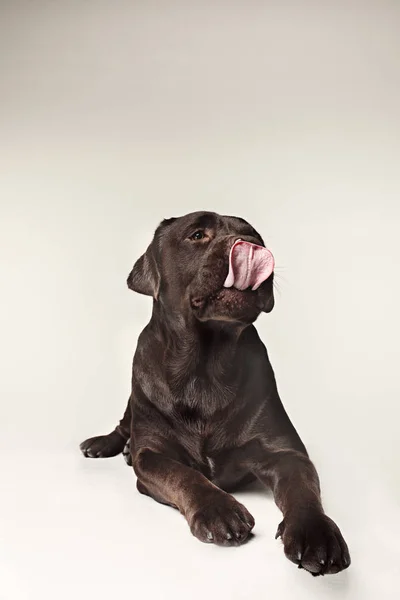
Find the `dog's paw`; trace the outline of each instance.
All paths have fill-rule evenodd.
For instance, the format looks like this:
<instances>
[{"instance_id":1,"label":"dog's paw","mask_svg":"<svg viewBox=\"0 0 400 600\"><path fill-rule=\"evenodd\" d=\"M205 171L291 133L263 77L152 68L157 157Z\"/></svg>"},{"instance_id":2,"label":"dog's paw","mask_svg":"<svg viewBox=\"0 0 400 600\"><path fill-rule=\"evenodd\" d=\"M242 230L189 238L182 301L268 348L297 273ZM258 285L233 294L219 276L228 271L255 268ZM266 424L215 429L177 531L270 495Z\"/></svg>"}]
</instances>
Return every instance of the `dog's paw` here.
<instances>
[{"instance_id":1,"label":"dog's paw","mask_svg":"<svg viewBox=\"0 0 400 600\"><path fill-rule=\"evenodd\" d=\"M248 538L255 523L254 519L245 507L228 494L218 494L213 498L208 500L207 504L195 512L190 523L190 527L193 535L203 542L227 546L236 546L244 543Z\"/></svg>"},{"instance_id":2,"label":"dog's paw","mask_svg":"<svg viewBox=\"0 0 400 600\"><path fill-rule=\"evenodd\" d=\"M349 567L351 561L347 545L337 525L327 516L319 512L308 512L304 514L284 519L278 528L276 538L281 537L284 545L284 551L287 558L302 568L308 571L314 576L337 573Z\"/></svg>"},{"instance_id":3,"label":"dog's paw","mask_svg":"<svg viewBox=\"0 0 400 600\"><path fill-rule=\"evenodd\" d=\"M129 438L125 445L123 451L123 455L124 459L128 466L132 466L132 460L130 443L130 439Z\"/></svg>"},{"instance_id":4,"label":"dog's paw","mask_svg":"<svg viewBox=\"0 0 400 600\"><path fill-rule=\"evenodd\" d=\"M115 456L119 454L123 451L125 444L125 440L115 431L107 435L94 437L86 440L80 444L80 449L85 457L94 458L102 458Z\"/></svg>"}]
</instances>

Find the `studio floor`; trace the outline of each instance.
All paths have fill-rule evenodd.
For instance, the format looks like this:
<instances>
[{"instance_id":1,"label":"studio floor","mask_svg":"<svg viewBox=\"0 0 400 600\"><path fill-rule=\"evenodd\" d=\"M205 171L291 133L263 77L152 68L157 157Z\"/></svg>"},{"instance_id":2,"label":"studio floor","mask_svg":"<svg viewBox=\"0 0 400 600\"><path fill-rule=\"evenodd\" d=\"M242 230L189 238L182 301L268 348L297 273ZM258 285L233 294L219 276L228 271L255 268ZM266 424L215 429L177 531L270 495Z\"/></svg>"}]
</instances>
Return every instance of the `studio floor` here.
<instances>
[{"instance_id":1,"label":"studio floor","mask_svg":"<svg viewBox=\"0 0 400 600\"><path fill-rule=\"evenodd\" d=\"M160 505L136 492L134 474L126 467L121 457L104 460L87 460L71 449L71 453L40 455L16 454L2 465L0 529L2 541L0 548L1 600L83 600L89 597L98 600L113 598L189 599L208 598L263 598L307 600L337 599L382 600L396 597L399 587L398 510L388 494L366 487L363 501L358 507L350 500L348 514L339 495L333 492L340 476L335 469L325 475L325 496L332 496L328 512L338 521L351 549L352 565L347 571L337 575L315 578L298 569L285 559L280 541L273 538L281 516L267 491L246 490L236 495L256 518L255 537L247 544L238 548L221 548L203 544L193 538L183 518L177 511ZM361 496L359 486L369 485L363 478L349 474L346 483L347 493L358 500Z\"/></svg>"}]
</instances>

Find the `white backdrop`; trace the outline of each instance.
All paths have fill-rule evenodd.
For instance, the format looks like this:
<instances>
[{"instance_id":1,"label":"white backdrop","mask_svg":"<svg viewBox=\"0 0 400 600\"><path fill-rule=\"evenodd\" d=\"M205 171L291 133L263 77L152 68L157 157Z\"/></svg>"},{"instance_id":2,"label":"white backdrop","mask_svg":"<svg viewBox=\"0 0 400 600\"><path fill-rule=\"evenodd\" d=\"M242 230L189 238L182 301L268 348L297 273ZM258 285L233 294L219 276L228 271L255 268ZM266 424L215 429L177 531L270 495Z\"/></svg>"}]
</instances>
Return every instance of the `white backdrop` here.
<instances>
[{"instance_id":1,"label":"white backdrop","mask_svg":"<svg viewBox=\"0 0 400 600\"><path fill-rule=\"evenodd\" d=\"M144 594L151 598L201 598L204 594L285 598L392 598L400 555L398 543L400 485L398 438L399 403L398 352L400 290L399 280L400 40L400 4L386 0L344 1L151 1L71 0L67 2L4 0L0 6L0 151L1 253L0 506L5 545L0 553L6 600L84 597L88 592L104 599L112 592ZM151 301L128 291L124 282L134 260L142 253L160 219L202 209L242 216L257 227L276 256L279 289L274 311L257 322L275 368L283 401L319 469L327 510L339 523L352 551L353 566L342 575L316 580L290 566L273 536L280 517L270 498L250 493L239 495L256 516L256 539L247 546L233 551L208 548L193 540L180 515L136 494L133 477L118 458L100 463L81 459L76 446L86 437L111 430L121 416L129 394L130 368L137 337L150 315Z\"/></svg>"}]
</instances>

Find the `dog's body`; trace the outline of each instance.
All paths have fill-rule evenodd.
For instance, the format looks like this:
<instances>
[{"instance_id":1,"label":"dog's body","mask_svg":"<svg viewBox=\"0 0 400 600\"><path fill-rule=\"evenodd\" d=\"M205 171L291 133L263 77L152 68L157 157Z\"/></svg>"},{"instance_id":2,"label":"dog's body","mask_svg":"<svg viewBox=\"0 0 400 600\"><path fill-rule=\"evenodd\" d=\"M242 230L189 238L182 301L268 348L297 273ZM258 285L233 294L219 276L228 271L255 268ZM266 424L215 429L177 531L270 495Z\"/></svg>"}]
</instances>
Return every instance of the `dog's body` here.
<instances>
[{"instance_id":1,"label":"dog's body","mask_svg":"<svg viewBox=\"0 0 400 600\"><path fill-rule=\"evenodd\" d=\"M277 504L285 517L278 529L288 558L314 574L335 573L351 564L347 547L337 526L324 514L321 503L318 476L296 431L290 421L280 401L272 368L265 348L252 324L262 311L269 312L273 306L273 273L254 291L223 288L229 267L229 253L238 238L251 245L265 246L259 234L244 220L207 213L195 213L178 219L171 219L162 223L146 253L137 261L128 279L129 288L154 297L152 319L140 336L133 363L132 392L124 417L112 434L89 439L80 446L84 454L91 457L114 456L122 451L130 438L130 453L139 491L163 503L177 507L186 518L194 535L203 541L227 545L244 543L254 525L254 518L228 492L257 478L271 487Z\"/></svg>"}]
</instances>

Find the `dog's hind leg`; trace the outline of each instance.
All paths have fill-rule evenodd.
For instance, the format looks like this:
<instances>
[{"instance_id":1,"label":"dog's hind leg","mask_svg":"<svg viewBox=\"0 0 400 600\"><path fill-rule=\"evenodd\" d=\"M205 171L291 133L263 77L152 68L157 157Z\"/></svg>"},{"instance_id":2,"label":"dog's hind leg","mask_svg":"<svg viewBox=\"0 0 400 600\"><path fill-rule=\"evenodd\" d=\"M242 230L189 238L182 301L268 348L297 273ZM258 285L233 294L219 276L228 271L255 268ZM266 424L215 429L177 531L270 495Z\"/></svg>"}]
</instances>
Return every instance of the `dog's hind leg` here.
<instances>
[{"instance_id":1,"label":"dog's hind leg","mask_svg":"<svg viewBox=\"0 0 400 600\"><path fill-rule=\"evenodd\" d=\"M112 432L107 435L93 437L86 440L80 444L80 449L85 457L94 458L102 458L115 456L122 453L130 436L131 416L130 399L129 401L123 417L116 428Z\"/></svg>"}]
</instances>

